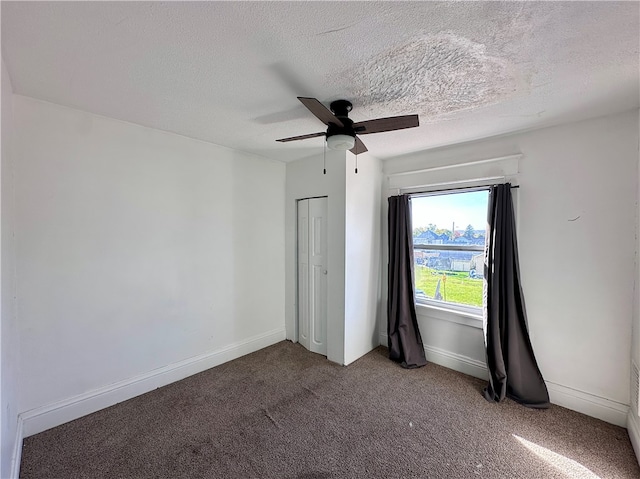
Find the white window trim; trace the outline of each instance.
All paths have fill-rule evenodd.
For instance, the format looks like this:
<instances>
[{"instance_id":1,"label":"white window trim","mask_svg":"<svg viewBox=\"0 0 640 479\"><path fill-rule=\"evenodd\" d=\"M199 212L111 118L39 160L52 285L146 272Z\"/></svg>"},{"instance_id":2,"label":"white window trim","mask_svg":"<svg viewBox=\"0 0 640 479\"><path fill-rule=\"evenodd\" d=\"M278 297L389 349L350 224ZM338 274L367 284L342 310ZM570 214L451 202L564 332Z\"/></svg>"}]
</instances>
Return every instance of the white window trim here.
<instances>
[{"instance_id":1,"label":"white window trim","mask_svg":"<svg viewBox=\"0 0 640 479\"><path fill-rule=\"evenodd\" d=\"M416 313L421 316L427 316L446 321L481 329L483 328L483 317L482 308L469 307L462 305L450 304L442 305L433 301L420 299L415 301Z\"/></svg>"},{"instance_id":2,"label":"white window trim","mask_svg":"<svg viewBox=\"0 0 640 479\"><path fill-rule=\"evenodd\" d=\"M505 180L509 178L517 178L519 171L519 163L523 156L521 152L496 158L482 159L460 163L453 163L437 165L423 169L407 171L393 172L388 175L388 188L394 191L408 193L419 191L423 192L435 189L452 188L467 186L484 186Z\"/></svg>"}]
</instances>

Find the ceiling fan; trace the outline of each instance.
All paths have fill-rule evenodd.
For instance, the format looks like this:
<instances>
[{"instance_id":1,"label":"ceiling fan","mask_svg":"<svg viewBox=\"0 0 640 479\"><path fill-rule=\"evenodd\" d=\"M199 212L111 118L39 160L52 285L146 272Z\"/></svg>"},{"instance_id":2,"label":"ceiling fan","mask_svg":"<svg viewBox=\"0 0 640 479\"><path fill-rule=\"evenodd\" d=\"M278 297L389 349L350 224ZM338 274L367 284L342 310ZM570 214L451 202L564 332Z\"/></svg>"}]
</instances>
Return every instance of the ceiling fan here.
<instances>
[{"instance_id":1,"label":"ceiling fan","mask_svg":"<svg viewBox=\"0 0 640 479\"><path fill-rule=\"evenodd\" d=\"M355 123L347 117L352 108L352 103L346 100L335 100L330 105L330 111L321 102L314 98L298 97L305 107L328 127L327 131L275 140L279 142L286 142L311 138L325 136L328 148L339 150L349 150L356 155L369 151L357 135L369 134L410 128L419 126L418 115L408 115L374 119Z\"/></svg>"}]
</instances>

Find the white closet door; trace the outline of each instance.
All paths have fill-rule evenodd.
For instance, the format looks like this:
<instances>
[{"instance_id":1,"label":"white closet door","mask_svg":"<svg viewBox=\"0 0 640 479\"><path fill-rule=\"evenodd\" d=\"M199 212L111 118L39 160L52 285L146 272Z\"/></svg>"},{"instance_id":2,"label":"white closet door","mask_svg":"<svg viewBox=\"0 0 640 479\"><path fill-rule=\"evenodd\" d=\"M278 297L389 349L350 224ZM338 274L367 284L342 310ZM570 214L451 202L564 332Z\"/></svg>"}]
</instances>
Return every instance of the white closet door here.
<instances>
[{"instance_id":1,"label":"white closet door","mask_svg":"<svg viewBox=\"0 0 640 479\"><path fill-rule=\"evenodd\" d=\"M327 351L326 339L327 307L327 198L315 198L298 202L298 306L299 340L302 345L311 351L321 354L326 355Z\"/></svg>"},{"instance_id":2,"label":"white closet door","mask_svg":"<svg viewBox=\"0 0 640 479\"><path fill-rule=\"evenodd\" d=\"M310 330L309 299L309 200L298 201L298 236L297 240L298 258L298 296L297 300L298 308L298 329L299 341L306 349L310 349L310 339L309 328Z\"/></svg>"}]
</instances>

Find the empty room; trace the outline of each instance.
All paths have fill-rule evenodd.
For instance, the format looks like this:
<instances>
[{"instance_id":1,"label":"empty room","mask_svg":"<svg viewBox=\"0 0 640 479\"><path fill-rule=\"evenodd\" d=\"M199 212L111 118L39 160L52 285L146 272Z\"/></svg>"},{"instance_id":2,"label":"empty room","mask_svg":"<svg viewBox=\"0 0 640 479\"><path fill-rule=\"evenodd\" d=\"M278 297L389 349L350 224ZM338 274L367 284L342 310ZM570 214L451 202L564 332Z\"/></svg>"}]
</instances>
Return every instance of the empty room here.
<instances>
[{"instance_id":1,"label":"empty room","mask_svg":"<svg viewBox=\"0 0 640 479\"><path fill-rule=\"evenodd\" d=\"M442 478L640 478L640 234L640 2L394 2L388 1L73 2L1 1L1 5L0 478Z\"/></svg>"}]
</instances>

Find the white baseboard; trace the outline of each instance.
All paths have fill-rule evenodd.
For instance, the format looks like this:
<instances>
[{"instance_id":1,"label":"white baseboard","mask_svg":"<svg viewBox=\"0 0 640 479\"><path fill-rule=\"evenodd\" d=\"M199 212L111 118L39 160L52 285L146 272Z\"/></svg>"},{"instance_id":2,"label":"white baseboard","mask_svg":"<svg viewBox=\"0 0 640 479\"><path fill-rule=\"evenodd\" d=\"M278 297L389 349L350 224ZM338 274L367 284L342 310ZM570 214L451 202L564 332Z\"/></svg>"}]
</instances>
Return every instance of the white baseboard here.
<instances>
[{"instance_id":1,"label":"white baseboard","mask_svg":"<svg viewBox=\"0 0 640 479\"><path fill-rule=\"evenodd\" d=\"M141 375L81 394L58 402L33 409L25 412L20 415L23 422L23 431L24 437L30 436L145 393L203 371L284 340L286 334L284 328L279 328L227 346L223 348L168 365Z\"/></svg>"},{"instance_id":2,"label":"white baseboard","mask_svg":"<svg viewBox=\"0 0 640 479\"><path fill-rule=\"evenodd\" d=\"M627 417L627 429L634 451L639 464L640 464L640 425L634 414L630 411Z\"/></svg>"},{"instance_id":3,"label":"white baseboard","mask_svg":"<svg viewBox=\"0 0 640 479\"><path fill-rule=\"evenodd\" d=\"M604 421L613 424L624 427L626 426L629 406L615 401L548 381L546 381L551 403L561 406Z\"/></svg>"},{"instance_id":4,"label":"white baseboard","mask_svg":"<svg viewBox=\"0 0 640 479\"><path fill-rule=\"evenodd\" d=\"M546 381L551 403L561 406L604 421L613 424L623 427L627 426L627 414L629 410L629 406L615 401L551 382ZM434 363L483 380L488 380L488 370L484 362L457 353L426 345L425 350L427 360ZM388 342L386 333L380 333L380 344L386 346Z\"/></svg>"},{"instance_id":5,"label":"white baseboard","mask_svg":"<svg viewBox=\"0 0 640 479\"><path fill-rule=\"evenodd\" d=\"M456 353L432 346L426 345L424 346L426 358L429 361L447 368L458 371L463 373L483 380L488 381L488 371L485 362L481 361ZM387 347L388 343L388 337L386 333L380 331L379 335L380 341L380 345Z\"/></svg>"},{"instance_id":6,"label":"white baseboard","mask_svg":"<svg viewBox=\"0 0 640 479\"><path fill-rule=\"evenodd\" d=\"M16 434L11 461L10 472L10 479L18 479L20 470L21 459L23 440L23 421L21 416L19 415L17 419L17 425Z\"/></svg>"},{"instance_id":7,"label":"white baseboard","mask_svg":"<svg viewBox=\"0 0 640 479\"><path fill-rule=\"evenodd\" d=\"M485 363L481 361L462 355L431 346L424 346L427 360L434 363L463 373L483 380L488 381L488 371Z\"/></svg>"}]
</instances>

